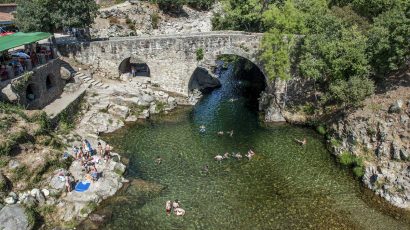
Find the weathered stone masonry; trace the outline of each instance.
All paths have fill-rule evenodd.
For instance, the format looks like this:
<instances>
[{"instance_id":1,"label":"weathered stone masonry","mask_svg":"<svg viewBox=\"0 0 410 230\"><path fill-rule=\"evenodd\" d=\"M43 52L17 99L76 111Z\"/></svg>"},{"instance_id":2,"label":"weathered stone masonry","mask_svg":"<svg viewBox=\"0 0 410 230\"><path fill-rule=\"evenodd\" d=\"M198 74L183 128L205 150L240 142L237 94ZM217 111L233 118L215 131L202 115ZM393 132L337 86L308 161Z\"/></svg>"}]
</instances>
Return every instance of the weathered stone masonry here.
<instances>
[{"instance_id":1,"label":"weathered stone masonry","mask_svg":"<svg viewBox=\"0 0 410 230\"><path fill-rule=\"evenodd\" d=\"M59 59L54 59L43 65L36 67L32 71L24 73L24 74L14 79L2 83L2 88L0 96L2 100L20 104L29 109L41 109L59 96L62 92L67 80L72 76L63 76L64 72L62 69L62 61ZM32 93L32 97L27 95Z\"/></svg>"},{"instance_id":2,"label":"weathered stone masonry","mask_svg":"<svg viewBox=\"0 0 410 230\"><path fill-rule=\"evenodd\" d=\"M224 32L210 32L198 34L165 36L139 37L115 38L107 41L103 41L86 43L61 45L59 48L61 54L65 56L70 56L84 64L89 64L108 73L113 76L119 76L118 68L123 60L127 58L136 59L140 60L146 63L150 69L152 80L161 85L164 89L188 95L188 84L194 70L200 65L208 63L214 63L218 56L224 54L234 54L245 58L256 64L263 72L263 68L257 60L262 34L253 34L238 32L222 31ZM202 48L204 52L204 59L199 62L196 59L196 51Z\"/></svg>"},{"instance_id":3,"label":"weathered stone masonry","mask_svg":"<svg viewBox=\"0 0 410 230\"><path fill-rule=\"evenodd\" d=\"M203 66L207 67L214 64L219 55L236 55L247 59L255 64L262 72L266 76L263 65L258 59L260 52L260 43L264 34L229 31L215 31L195 34L181 35L169 35L142 37L134 37L112 38L106 41L99 41L83 43L72 43L59 45L60 54L64 56L73 58L81 63L89 65L97 71L108 73L109 77L119 78L119 66L125 59L130 58L147 64L149 68L152 81L160 85L163 89L185 95L189 93L189 82L193 73L198 66ZM285 85L283 81L277 80L272 82L267 79L268 87L260 108L266 112L265 121L284 121L280 106L284 98ZM204 59L200 61L197 61L196 53L198 49L203 49Z\"/></svg>"}]
</instances>

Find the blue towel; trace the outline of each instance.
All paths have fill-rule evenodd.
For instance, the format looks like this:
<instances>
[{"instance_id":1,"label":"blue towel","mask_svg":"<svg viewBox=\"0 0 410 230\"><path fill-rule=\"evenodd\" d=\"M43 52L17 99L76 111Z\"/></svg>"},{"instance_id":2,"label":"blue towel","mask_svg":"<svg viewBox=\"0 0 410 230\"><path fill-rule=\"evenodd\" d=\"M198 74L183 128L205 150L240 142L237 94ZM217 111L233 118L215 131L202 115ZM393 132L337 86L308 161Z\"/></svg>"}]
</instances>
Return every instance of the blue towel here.
<instances>
[{"instance_id":1,"label":"blue towel","mask_svg":"<svg viewBox=\"0 0 410 230\"><path fill-rule=\"evenodd\" d=\"M79 182L75 187L75 191L79 192L83 192L87 190L88 190L88 187L89 189L91 183L89 182Z\"/></svg>"}]
</instances>

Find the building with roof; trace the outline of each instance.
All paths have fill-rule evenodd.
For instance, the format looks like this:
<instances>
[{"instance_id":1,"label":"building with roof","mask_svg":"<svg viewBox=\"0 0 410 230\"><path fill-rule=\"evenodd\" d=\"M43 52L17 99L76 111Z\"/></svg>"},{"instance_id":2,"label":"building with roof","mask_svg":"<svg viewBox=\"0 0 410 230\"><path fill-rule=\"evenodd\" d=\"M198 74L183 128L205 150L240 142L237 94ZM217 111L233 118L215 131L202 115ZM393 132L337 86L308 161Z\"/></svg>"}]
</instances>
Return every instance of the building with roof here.
<instances>
[{"instance_id":1,"label":"building with roof","mask_svg":"<svg viewBox=\"0 0 410 230\"><path fill-rule=\"evenodd\" d=\"M9 25L13 24L14 16L13 17L13 12L15 12L17 8L17 4L11 3L9 4L0 4L0 26Z\"/></svg>"},{"instance_id":2,"label":"building with roof","mask_svg":"<svg viewBox=\"0 0 410 230\"><path fill-rule=\"evenodd\" d=\"M17 4L13 3L9 3L7 4L0 4L0 13L11 13L15 11L16 11L17 7Z\"/></svg>"}]
</instances>

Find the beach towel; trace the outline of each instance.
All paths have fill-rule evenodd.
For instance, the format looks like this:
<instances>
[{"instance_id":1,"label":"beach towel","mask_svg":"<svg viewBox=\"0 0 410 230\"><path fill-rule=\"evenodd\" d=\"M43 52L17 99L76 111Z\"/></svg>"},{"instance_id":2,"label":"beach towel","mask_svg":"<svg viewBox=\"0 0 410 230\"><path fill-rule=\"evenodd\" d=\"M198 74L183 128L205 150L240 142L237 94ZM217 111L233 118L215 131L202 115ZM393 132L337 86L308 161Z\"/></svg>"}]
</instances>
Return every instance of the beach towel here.
<instances>
[{"instance_id":1,"label":"beach towel","mask_svg":"<svg viewBox=\"0 0 410 230\"><path fill-rule=\"evenodd\" d=\"M77 183L75 187L75 191L79 192L83 192L87 190L88 190L88 187L89 189L91 183L89 182L81 182Z\"/></svg>"}]
</instances>

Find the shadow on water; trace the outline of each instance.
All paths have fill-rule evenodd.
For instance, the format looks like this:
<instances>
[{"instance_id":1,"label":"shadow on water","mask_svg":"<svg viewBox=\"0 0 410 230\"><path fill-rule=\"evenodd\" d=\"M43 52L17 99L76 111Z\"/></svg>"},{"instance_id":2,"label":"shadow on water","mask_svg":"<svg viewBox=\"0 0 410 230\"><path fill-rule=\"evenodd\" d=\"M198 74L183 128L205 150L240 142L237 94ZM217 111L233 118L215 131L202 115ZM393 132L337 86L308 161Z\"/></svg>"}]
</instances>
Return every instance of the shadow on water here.
<instances>
[{"instance_id":1,"label":"shadow on water","mask_svg":"<svg viewBox=\"0 0 410 230\"><path fill-rule=\"evenodd\" d=\"M223 86L206 95L193 107L183 107L169 115L155 117L149 121L130 125L112 134L105 136L125 156L130 158L127 177L133 181L114 197L104 202L96 213L106 213L107 219L101 226L86 220L80 228L87 229L226 229L409 229L410 220L408 213L397 211L376 198L372 193L364 192L358 182L354 180L349 171L341 168L327 151L321 138L311 130L285 124L279 125L261 125L258 118L257 99L263 84L253 85L256 78L253 72L236 71L232 64L225 69L221 68L217 73ZM186 212L184 217L171 216L167 217L165 213L165 201L179 199ZM218 154L240 152L243 156L251 148L255 149L256 155L252 160L230 158L217 163L213 158ZM308 143L306 147L302 147L295 143L292 139L307 137ZM159 166L153 162L158 155L164 160ZM201 172L204 165L209 165L209 173ZM201 125L207 127L204 133L198 132ZM232 138L225 132L234 130ZM218 131L223 131L225 135L217 135Z\"/></svg>"}]
</instances>

